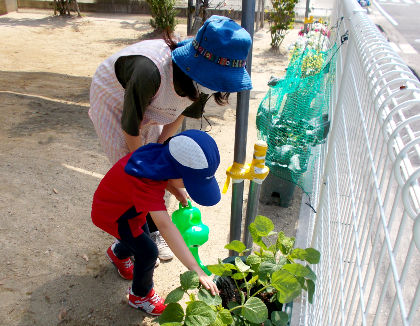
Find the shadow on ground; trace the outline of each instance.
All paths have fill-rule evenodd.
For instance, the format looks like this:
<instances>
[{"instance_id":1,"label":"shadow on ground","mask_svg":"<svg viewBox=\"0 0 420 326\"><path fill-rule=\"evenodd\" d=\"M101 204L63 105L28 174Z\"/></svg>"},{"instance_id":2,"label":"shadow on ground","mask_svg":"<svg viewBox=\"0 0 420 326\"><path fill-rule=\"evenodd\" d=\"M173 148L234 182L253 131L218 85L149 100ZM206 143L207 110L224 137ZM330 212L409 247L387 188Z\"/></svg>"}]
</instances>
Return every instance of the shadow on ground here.
<instances>
[{"instance_id":1,"label":"shadow on ground","mask_svg":"<svg viewBox=\"0 0 420 326\"><path fill-rule=\"evenodd\" d=\"M146 317L150 319L146 314L132 308L127 303L125 291L128 285L122 284L122 280L116 280L116 276L110 274L115 272L113 266L107 265L100 273L92 276L86 275L65 275L47 282L29 293L28 305L23 314L19 326L38 325L86 325L113 325L117 326L140 325ZM86 298L86 293L90 294ZM119 287L114 283L118 283Z\"/></svg>"}]
</instances>

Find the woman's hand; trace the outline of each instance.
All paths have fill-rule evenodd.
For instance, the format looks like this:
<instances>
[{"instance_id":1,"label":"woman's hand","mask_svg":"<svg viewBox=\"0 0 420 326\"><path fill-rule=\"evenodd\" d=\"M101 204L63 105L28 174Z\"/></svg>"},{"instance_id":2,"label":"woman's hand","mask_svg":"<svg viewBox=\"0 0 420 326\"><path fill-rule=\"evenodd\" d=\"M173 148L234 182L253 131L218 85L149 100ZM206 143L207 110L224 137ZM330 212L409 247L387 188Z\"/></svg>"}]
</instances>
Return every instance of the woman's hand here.
<instances>
[{"instance_id":1,"label":"woman's hand","mask_svg":"<svg viewBox=\"0 0 420 326\"><path fill-rule=\"evenodd\" d=\"M203 272L202 272L201 276L199 273L199 280L202 285L208 290L210 291L210 292L213 296L220 293L216 285L210 277Z\"/></svg>"}]
</instances>

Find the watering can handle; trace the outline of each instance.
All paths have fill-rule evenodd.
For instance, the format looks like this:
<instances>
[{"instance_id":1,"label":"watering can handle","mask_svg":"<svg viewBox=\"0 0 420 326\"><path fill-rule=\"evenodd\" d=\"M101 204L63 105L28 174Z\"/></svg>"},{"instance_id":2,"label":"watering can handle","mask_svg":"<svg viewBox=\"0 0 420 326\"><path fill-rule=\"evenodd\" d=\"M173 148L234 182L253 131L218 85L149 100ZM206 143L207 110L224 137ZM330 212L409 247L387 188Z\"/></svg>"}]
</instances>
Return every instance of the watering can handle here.
<instances>
[{"instance_id":1,"label":"watering can handle","mask_svg":"<svg viewBox=\"0 0 420 326\"><path fill-rule=\"evenodd\" d=\"M179 202L179 209L186 208L192 208L192 205L190 200L188 198L188 204L187 206L183 206L181 202Z\"/></svg>"}]
</instances>

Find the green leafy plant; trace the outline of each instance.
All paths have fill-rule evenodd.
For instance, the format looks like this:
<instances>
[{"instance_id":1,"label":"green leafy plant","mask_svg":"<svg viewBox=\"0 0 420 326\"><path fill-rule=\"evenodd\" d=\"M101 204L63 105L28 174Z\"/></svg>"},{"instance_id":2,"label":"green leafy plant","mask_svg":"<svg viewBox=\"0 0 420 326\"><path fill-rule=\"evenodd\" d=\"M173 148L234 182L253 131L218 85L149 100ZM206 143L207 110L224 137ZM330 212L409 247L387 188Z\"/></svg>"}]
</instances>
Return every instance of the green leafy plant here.
<instances>
[{"instance_id":1,"label":"green leafy plant","mask_svg":"<svg viewBox=\"0 0 420 326\"><path fill-rule=\"evenodd\" d=\"M241 241L234 240L224 248L237 252L238 256L228 258L214 265L207 266L210 271L216 275L215 279L220 291L220 295L213 296L206 290L201 287L197 274L189 270L180 276L180 286L168 294L165 302L168 306L159 318L159 323L166 326L185 325L189 326L198 325L220 326L225 325L254 325L259 324L280 326L287 325L289 318L286 312L281 311L283 304L293 301L304 290L308 292L308 299L312 304L315 287L316 276L309 265L319 263L320 253L312 248L302 249L294 247L295 239L285 236L283 232L274 232L274 224L269 218L262 216L257 216L254 222L250 224L249 229L253 241L259 248L247 256L243 256L250 251ZM185 311L179 302L183 299L186 294L188 298Z\"/></svg>"},{"instance_id":2,"label":"green leafy plant","mask_svg":"<svg viewBox=\"0 0 420 326\"><path fill-rule=\"evenodd\" d=\"M298 2L298 0L271 0L273 9L270 13L269 20L270 24L271 42L271 46L274 48L279 48L285 37L289 29L293 27L295 16L295 6Z\"/></svg>"},{"instance_id":3,"label":"green leafy plant","mask_svg":"<svg viewBox=\"0 0 420 326\"><path fill-rule=\"evenodd\" d=\"M175 8L175 0L146 0L150 7L152 19L150 20L150 24L156 31L161 32L166 31L171 32L175 31L177 10Z\"/></svg>"}]
</instances>

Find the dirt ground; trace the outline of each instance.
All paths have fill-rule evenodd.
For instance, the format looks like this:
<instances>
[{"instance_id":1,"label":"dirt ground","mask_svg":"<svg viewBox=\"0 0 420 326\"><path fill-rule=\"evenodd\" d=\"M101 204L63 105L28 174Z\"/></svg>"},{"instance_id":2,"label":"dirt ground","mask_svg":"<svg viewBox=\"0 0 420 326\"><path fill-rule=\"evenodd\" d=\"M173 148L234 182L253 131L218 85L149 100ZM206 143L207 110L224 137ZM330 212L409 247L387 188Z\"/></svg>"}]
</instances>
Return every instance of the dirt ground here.
<instances>
[{"instance_id":1,"label":"dirt ground","mask_svg":"<svg viewBox=\"0 0 420 326\"><path fill-rule=\"evenodd\" d=\"M0 325L152 325L153 319L127 306L125 294L130 283L121 279L104 255L113 238L94 226L90 218L91 198L102 176L111 166L101 149L88 115L90 82L96 68L101 61L123 47L151 36L148 16L134 16L86 14L81 18L67 18L53 17L51 11L20 10L0 17L0 194ZM253 145L256 139L255 116L259 104L267 89L266 83L272 75L283 76L288 59L286 47L296 38L297 30L293 30L287 37L279 53L271 51L269 34L266 28L254 34L252 77L254 88L251 94L247 148L247 161L251 162ZM231 194L230 188L216 207L200 207L204 223L210 227L210 240L199 249L203 263L210 264L227 255L224 245L229 241ZM225 171L233 162L236 98L233 93L230 105L223 108L211 103L206 109L206 115L212 125L210 133L219 145L222 161L217 176L221 188L225 181ZM287 235L294 235L300 206L300 193L298 191L290 208L260 205L259 213L275 220L277 231L283 230ZM160 265L155 271L155 289L164 297L179 284L179 274L186 270L177 259ZM186 22L181 20L176 29L181 36L185 36ZM200 128L201 120L188 120L186 128ZM170 214L178 205L172 198L167 201ZM246 206L248 182L245 186L244 210ZM204 120L203 128L209 128Z\"/></svg>"}]
</instances>

